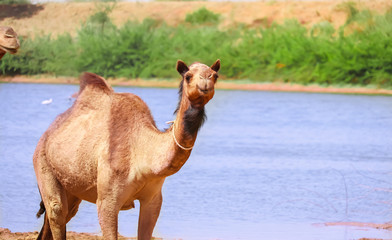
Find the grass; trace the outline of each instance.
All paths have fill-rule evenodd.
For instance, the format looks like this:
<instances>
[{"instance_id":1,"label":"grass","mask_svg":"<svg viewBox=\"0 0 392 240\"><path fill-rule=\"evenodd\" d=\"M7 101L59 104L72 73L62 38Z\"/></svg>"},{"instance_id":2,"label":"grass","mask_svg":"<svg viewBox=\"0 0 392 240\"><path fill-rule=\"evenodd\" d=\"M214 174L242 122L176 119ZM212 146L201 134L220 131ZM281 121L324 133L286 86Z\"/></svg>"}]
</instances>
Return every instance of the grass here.
<instances>
[{"instance_id":1,"label":"grass","mask_svg":"<svg viewBox=\"0 0 392 240\"><path fill-rule=\"evenodd\" d=\"M289 20L282 24L275 23L268 27L250 28L239 26L223 29L218 26L220 16L204 8L189 14L183 23L176 27L169 26L164 22L148 19L141 22L130 22L120 27L113 25L108 17L109 10L105 9L99 11L81 26L76 38L66 34L53 38L49 36L21 39L22 47L19 54L14 56L6 55L0 63L0 72L6 75L25 74L29 75L46 74L76 76L86 70L108 77L143 78L174 78L178 76L174 68L177 58L190 63L197 61L211 64L219 57L222 63L221 77L228 79L249 79L255 82L277 82L307 84L332 85L375 86L385 88L392 88L392 44L390 40L392 35L392 10L382 15L374 14L367 10L358 10L351 4L343 8L350 13L348 20L341 28L336 29L328 22L321 22L308 29L295 20Z\"/></svg>"}]
</instances>

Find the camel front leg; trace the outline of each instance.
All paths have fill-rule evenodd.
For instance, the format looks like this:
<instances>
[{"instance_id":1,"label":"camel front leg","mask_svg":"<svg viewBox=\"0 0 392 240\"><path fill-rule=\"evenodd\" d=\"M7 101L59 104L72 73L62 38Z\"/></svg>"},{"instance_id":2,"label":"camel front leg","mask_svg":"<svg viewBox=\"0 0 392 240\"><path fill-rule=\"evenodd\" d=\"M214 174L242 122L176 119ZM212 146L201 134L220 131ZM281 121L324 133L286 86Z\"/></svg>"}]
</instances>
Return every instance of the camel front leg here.
<instances>
[{"instance_id":1,"label":"camel front leg","mask_svg":"<svg viewBox=\"0 0 392 240\"><path fill-rule=\"evenodd\" d=\"M116 202L111 199L104 199L102 200L98 200L97 203L98 212L99 224L100 224L103 236L103 239L108 240L117 240L118 236L118 216L119 212L118 208L115 203Z\"/></svg>"},{"instance_id":2,"label":"camel front leg","mask_svg":"<svg viewBox=\"0 0 392 240\"><path fill-rule=\"evenodd\" d=\"M153 199L147 202L148 201L140 201L140 211L138 227L138 240L151 240L152 236L153 230L158 219L162 203L162 194L160 190L154 197Z\"/></svg>"}]
</instances>

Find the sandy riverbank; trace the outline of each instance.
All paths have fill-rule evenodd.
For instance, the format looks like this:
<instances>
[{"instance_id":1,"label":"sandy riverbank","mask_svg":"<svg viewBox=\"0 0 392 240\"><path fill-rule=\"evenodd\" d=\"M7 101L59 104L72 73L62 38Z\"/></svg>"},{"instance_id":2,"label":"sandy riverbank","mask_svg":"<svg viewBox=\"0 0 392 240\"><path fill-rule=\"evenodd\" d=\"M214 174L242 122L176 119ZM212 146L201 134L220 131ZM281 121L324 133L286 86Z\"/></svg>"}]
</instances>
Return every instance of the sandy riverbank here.
<instances>
[{"instance_id":1,"label":"sandy riverbank","mask_svg":"<svg viewBox=\"0 0 392 240\"><path fill-rule=\"evenodd\" d=\"M392 223L379 224L375 223L350 222L349 222L332 222L328 223L320 224L320 225L328 227L333 226L346 226L364 228L364 229L369 228L389 230L392 231ZM32 232L17 232L13 233L8 229L0 227L0 240L35 240L38 235L38 231ZM102 240L102 237L96 234L71 232L69 231L67 234L67 239L72 240ZM118 240L135 240L137 237L125 237L120 235ZM358 240L379 240L381 239L369 238L361 238ZM164 240L161 238L153 238L156 240Z\"/></svg>"},{"instance_id":2,"label":"sandy riverbank","mask_svg":"<svg viewBox=\"0 0 392 240\"><path fill-rule=\"evenodd\" d=\"M35 240L38 236L39 233L37 231L33 232L12 232L8 229L4 228L0 228L0 240ZM103 238L94 234L88 233L79 233L75 232L69 231L67 233L67 240L102 240ZM134 237L129 237L119 236L119 240L135 240L138 238ZM157 240L163 240L160 238L154 238Z\"/></svg>"},{"instance_id":3,"label":"sandy riverbank","mask_svg":"<svg viewBox=\"0 0 392 240\"><path fill-rule=\"evenodd\" d=\"M222 80L224 81L218 81L216 89L236 90L265 91L299 92L324 93L353 94L385 95L392 95L392 90L388 89L381 89L366 87L342 87L330 86L326 87L315 85L306 86L297 84L277 83L252 83L245 81L236 81ZM10 77L4 76L0 78L0 82L11 83L38 83L61 84L79 84L79 79L72 77L60 77L38 76L20 76ZM124 86L147 87L177 88L180 80L166 80L152 79L148 80L138 79L108 79L108 82L113 86Z\"/></svg>"}]
</instances>

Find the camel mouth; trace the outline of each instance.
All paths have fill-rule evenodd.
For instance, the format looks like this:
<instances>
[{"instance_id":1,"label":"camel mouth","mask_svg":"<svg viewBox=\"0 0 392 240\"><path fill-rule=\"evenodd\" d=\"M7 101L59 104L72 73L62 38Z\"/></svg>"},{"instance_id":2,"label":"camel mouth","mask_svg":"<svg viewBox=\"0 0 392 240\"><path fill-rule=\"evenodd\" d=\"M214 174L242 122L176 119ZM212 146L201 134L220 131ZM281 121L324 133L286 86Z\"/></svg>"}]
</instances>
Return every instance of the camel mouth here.
<instances>
[{"instance_id":1,"label":"camel mouth","mask_svg":"<svg viewBox=\"0 0 392 240\"><path fill-rule=\"evenodd\" d=\"M215 88L211 87L213 88L209 88L205 87L203 88L197 85L197 89L200 90L198 91L204 94L208 94L210 92Z\"/></svg>"},{"instance_id":2,"label":"camel mouth","mask_svg":"<svg viewBox=\"0 0 392 240\"><path fill-rule=\"evenodd\" d=\"M0 44L0 49L2 49L2 50L10 53L13 54L17 53L18 49L18 47L9 47L1 46Z\"/></svg>"}]
</instances>

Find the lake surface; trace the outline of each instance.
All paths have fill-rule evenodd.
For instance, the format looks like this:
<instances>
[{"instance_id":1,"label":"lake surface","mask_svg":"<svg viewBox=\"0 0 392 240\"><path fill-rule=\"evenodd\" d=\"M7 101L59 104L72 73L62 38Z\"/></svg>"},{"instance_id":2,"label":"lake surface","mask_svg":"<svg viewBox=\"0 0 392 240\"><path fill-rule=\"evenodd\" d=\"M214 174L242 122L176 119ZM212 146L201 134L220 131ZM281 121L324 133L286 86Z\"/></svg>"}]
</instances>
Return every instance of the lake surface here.
<instances>
[{"instance_id":1,"label":"lake surface","mask_svg":"<svg viewBox=\"0 0 392 240\"><path fill-rule=\"evenodd\" d=\"M216 91L215 97L207 106L208 119L200 132L191 157L179 173L167 178L163 190L164 202L154 235L168 239L200 240L207 239L231 240L236 239L301 239L344 240L365 237L392 238L392 233L387 231L352 227L326 227L317 223L350 221L384 223L392 220L392 97L381 96L266 92L232 91ZM15 231L32 231L41 229L43 219L35 219L40 200L32 163L32 156L39 138L56 116L72 105L71 95L78 90L78 86L68 85L22 84L0 84L0 226ZM135 93L145 100L150 107L159 128L167 127L165 122L173 119L173 113L178 101L177 89L132 88L116 87L115 91ZM67 226L67 230L100 233L95 204L83 202L78 213ZM138 205L132 210L120 212L119 232L126 236L137 236ZM42 101L51 98L54 102L43 106Z\"/></svg>"}]
</instances>

